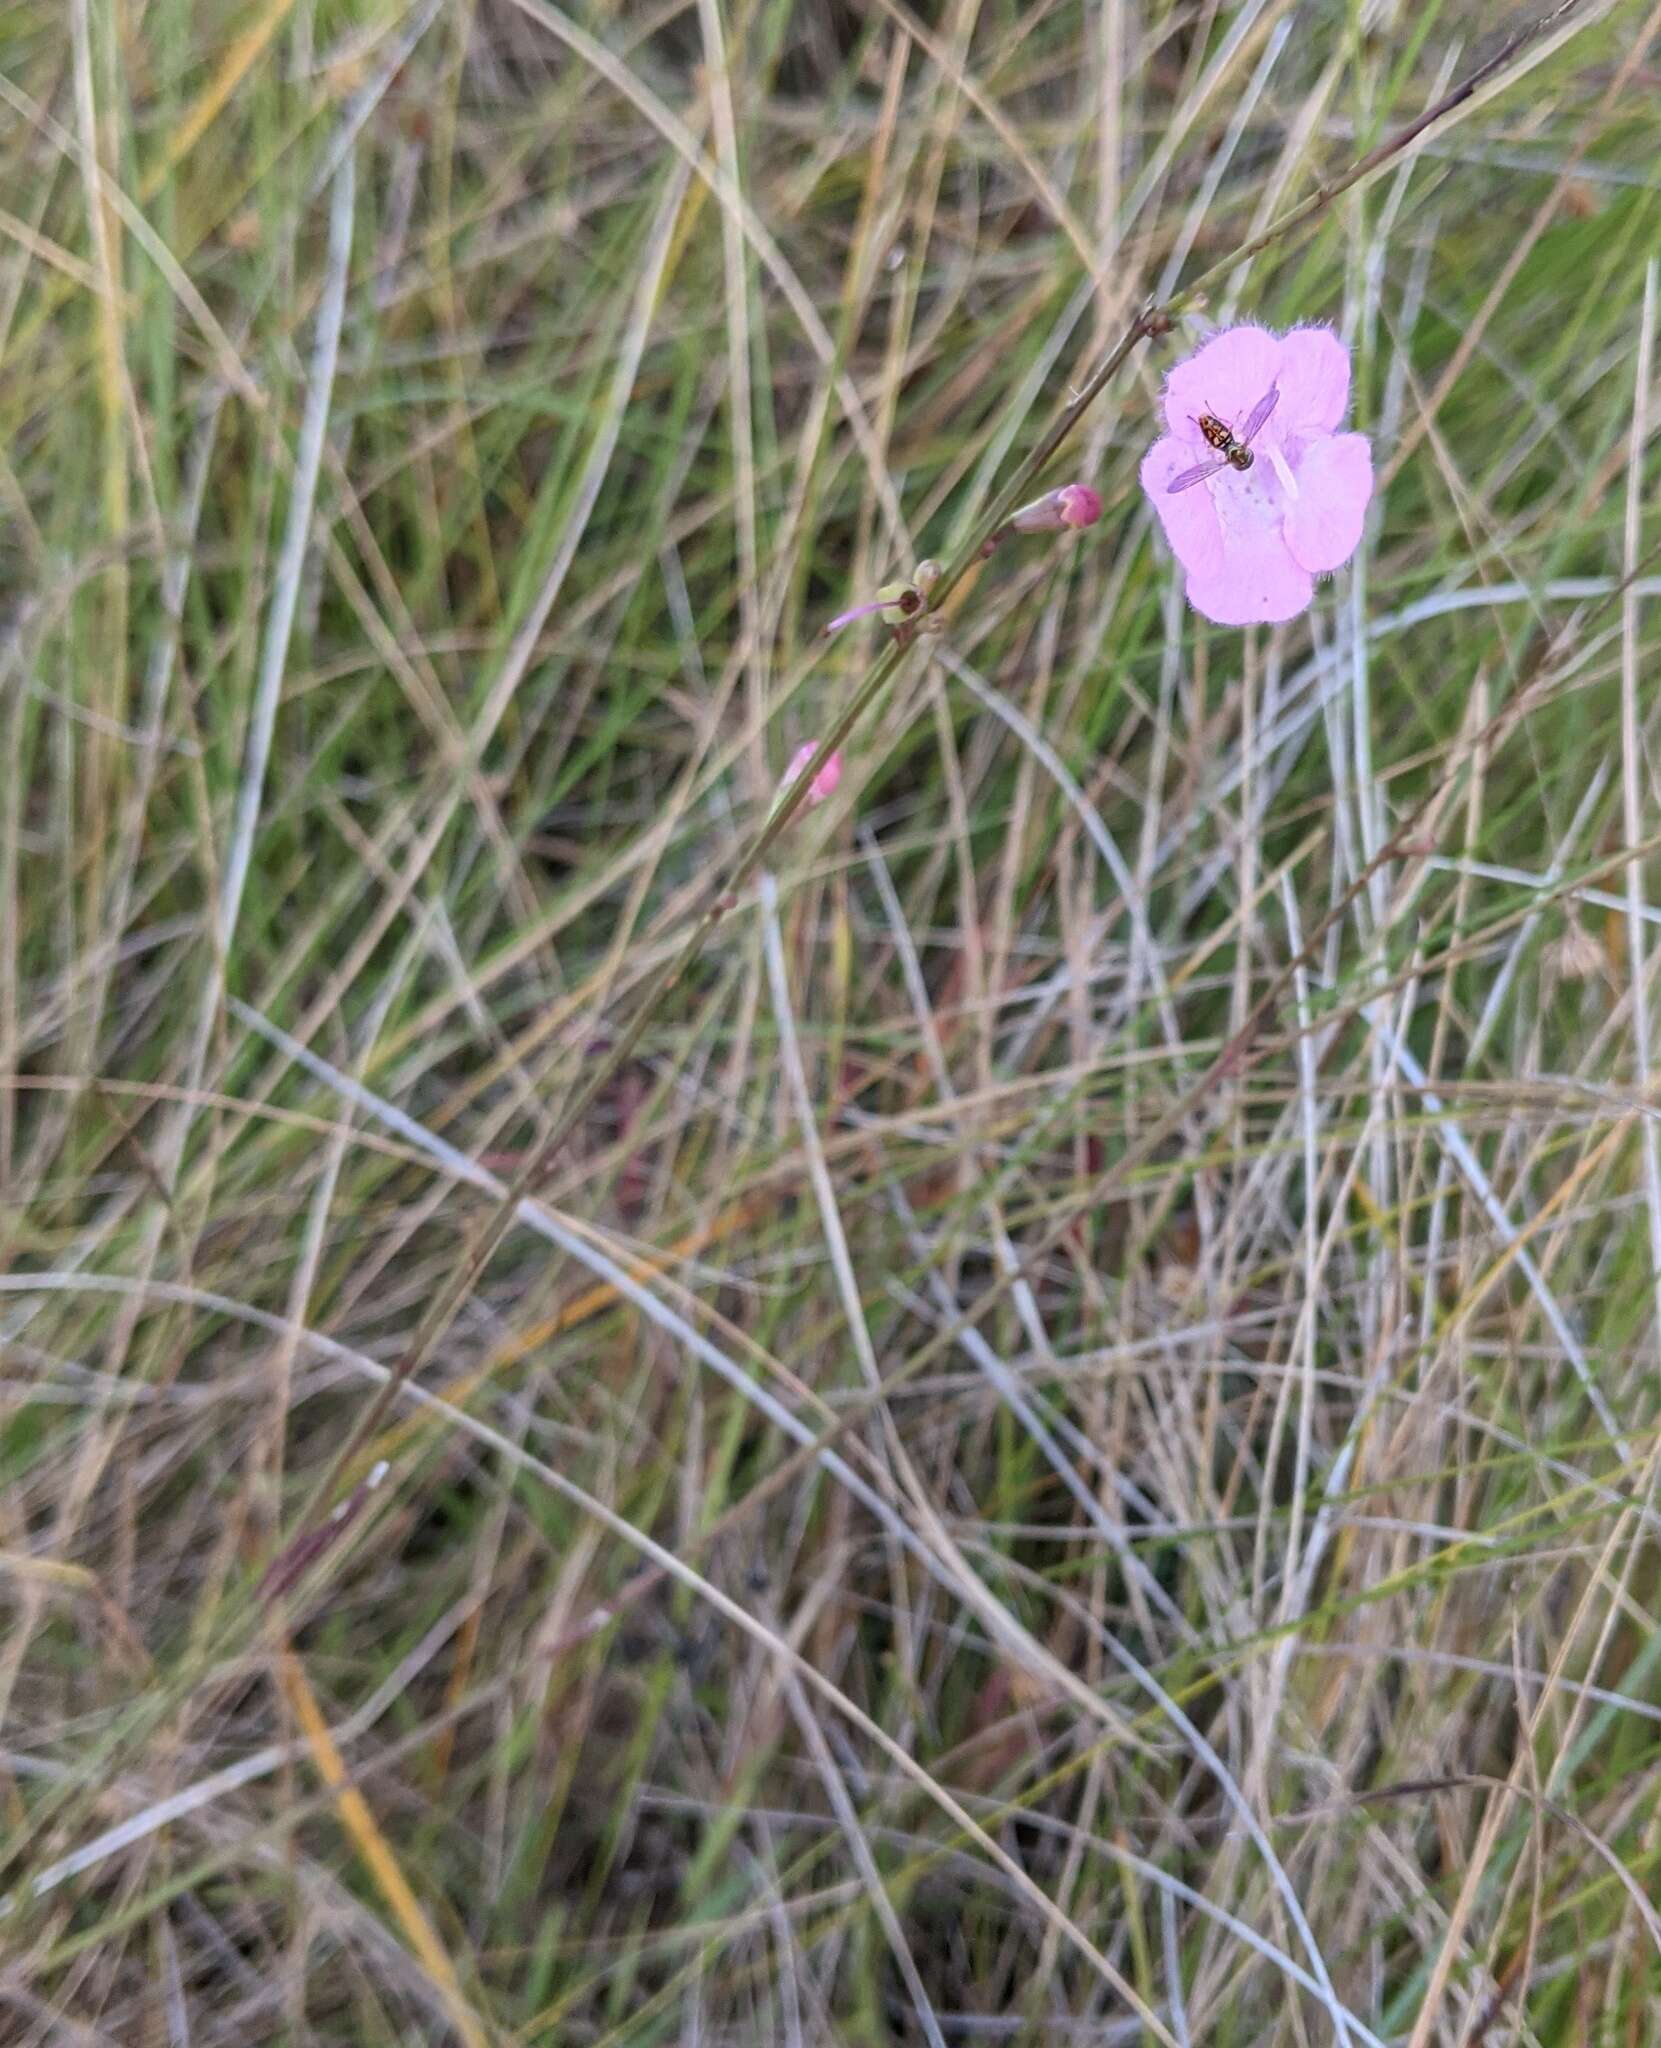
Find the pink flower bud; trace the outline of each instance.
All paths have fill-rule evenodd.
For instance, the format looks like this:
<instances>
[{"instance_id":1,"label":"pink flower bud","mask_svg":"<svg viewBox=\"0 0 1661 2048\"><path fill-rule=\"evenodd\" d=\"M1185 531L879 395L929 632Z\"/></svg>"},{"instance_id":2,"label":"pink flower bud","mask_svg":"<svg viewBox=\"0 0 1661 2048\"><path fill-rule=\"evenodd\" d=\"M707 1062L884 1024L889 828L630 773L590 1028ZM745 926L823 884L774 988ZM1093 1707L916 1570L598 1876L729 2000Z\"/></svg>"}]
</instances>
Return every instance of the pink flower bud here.
<instances>
[{"instance_id":1,"label":"pink flower bud","mask_svg":"<svg viewBox=\"0 0 1661 2048\"><path fill-rule=\"evenodd\" d=\"M842 775L842 757L839 750L830 754L809 787L807 800L809 807L822 803L834 794ZM810 741L798 748L787 768L780 786L781 795L788 794L812 760L817 750L818 742Z\"/></svg>"},{"instance_id":2,"label":"pink flower bud","mask_svg":"<svg viewBox=\"0 0 1661 2048\"><path fill-rule=\"evenodd\" d=\"M1086 484L1073 483L1058 488L1021 508L1012 515L1009 524L1015 530L1030 533L1082 528L1094 524L1100 516L1102 505L1098 493Z\"/></svg>"},{"instance_id":3,"label":"pink flower bud","mask_svg":"<svg viewBox=\"0 0 1661 2048\"><path fill-rule=\"evenodd\" d=\"M1081 529L1097 523L1102 509L1101 497L1092 487L1079 483L1073 483L1061 488L1056 494L1062 525L1072 529Z\"/></svg>"}]
</instances>

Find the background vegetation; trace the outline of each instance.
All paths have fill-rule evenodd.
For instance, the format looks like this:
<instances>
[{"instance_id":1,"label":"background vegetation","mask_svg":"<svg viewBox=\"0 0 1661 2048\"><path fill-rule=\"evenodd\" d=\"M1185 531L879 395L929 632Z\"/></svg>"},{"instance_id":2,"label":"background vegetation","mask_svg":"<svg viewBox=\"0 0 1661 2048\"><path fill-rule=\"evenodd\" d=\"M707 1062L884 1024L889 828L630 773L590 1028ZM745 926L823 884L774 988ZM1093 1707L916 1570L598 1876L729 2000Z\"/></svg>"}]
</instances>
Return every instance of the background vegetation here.
<instances>
[{"instance_id":1,"label":"background vegetation","mask_svg":"<svg viewBox=\"0 0 1661 2048\"><path fill-rule=\"evenodd\" d=\"M1659 8L1583 0L1475 99L1132 355L1055 470L1103 492L1098 528L1000 549L855 731L835 799L796 818L612 1073L642 996L764 819L785 760L850 705L883 634L822 621L925 552L947 556L1145 297L1198 275L1428 105L1525 18L1465 0L660 0L12 0L0 41L0 2041L51 2044L1203 2043L1642 2046L1661 2037L1661 1637L1657 1633L1661 1171L1650 1081L1661 880L1655 750ZM1363 553L1290 628L1229 633L1193 618L1135 483L1163 368L1215 320L1339 325L1382 476ZM256 1589L285 1539L335 1536L284 1601ZM588 1084L592 1098L505 1232L491 1224Z\"/></svg>"}]
</instances>

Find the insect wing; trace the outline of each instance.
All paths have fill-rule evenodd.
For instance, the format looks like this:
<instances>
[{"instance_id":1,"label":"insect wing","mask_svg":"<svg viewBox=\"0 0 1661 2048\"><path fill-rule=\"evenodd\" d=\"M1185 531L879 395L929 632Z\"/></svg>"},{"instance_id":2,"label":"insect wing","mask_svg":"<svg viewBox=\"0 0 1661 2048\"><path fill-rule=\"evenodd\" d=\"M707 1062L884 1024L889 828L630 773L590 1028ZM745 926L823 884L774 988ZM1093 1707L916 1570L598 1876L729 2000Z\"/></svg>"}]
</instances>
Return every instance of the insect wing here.
<instances>
[{"instance_id":1,"label":"insect wing","mask_svg":"<svg viewBox=\"0 0 1661 2048\"><path fill-rule=\"evenodd\" d=\"M1279 395L1278 384L1268 390L1252 409L1239 438L1243 444L1249 443L1265 424L1278 403Z\"/></svg>"},{"instance_id":2,"label":"insect wing","mask_svg":"<svg viewBox=\"0 0 1661 2048\"><path fill-rule=\"evenodd\" d=\"M1173 494L1187 489L1218 473L1229 466L1226 458L1200 464L1182 472L1167 485L1167 494Z\"/></svg>"}]
</instances>

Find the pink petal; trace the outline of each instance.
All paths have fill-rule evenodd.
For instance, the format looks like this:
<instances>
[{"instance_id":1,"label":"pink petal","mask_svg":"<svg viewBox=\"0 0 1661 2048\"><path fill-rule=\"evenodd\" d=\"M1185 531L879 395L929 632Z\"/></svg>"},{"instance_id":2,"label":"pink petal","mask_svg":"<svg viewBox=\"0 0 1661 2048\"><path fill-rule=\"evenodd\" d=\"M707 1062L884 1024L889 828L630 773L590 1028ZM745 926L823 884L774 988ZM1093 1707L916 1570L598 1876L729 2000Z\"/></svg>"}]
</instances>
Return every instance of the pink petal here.
<instances>
[{"instance_id":1,"label":"pink petal","mask_svg":"<svg viewBox=\"0 0 1661 2048\"><path fill-rule=\"evenodd\" d=\"M1209 484L1202 483L1172 495L1168 485L1181 472L1196 465L1207 451L1197 451L1186 441L1168 435L1157 441L1145 456L1140 469L1140 480L1159 518L1171 548L1191 576L1221 569L1224 557L1222 530Z\"/></svg>"},{"instance_id":2,"label":"pink petal","mask_svg":"<svg viewBox=\"0 0 1661 2048\"><path fill-rule=\"evenodd\" d=\"M1332 433L1338 426L1348 404L1350 385L1350 352L1333 330L1319 326L1293 329L1281 339L1280 396L1277 412L1283 437Z\"/></svg>"},{"instance_id":3,"label":"pink petal","mask_svg":"<svg viewBox=\"0 0 1661 2048\"><path fill-rule=\"evenodd\" d=\"M1237 428L1243 425L1253 406L1276 383L1281 363L1282 342L1267 330L1250 324L1223 330L1169 372L1163 398L1168 428L1187 445L1206 445L1195 421L1201 413L1211 413Z\"/></svg>"},{"instance_id":4,"label":"pink petal","mask_svg":"<svg viewBox=\"0 0 1661 2048\"><path fill-rule=\"evenodd\" d=\"M1365 434L1327 435L1313 443L1295 471L1299 495L1287 509L1283 530L1287 549L1303 569L1316 574L1335 570L1350 558L1360 542L1366 509L1374 488L1370 444Z\"/></svg>"},{"instance_id":5,"label":"pink petal","mask_svg":"<svg viewBox=\"0 0 1661 2048\"><path fill-rule=\"evenodd\" d=\"M878 599L858 605L836 616L822 629L823 635L827 636L833 634L845 625L857 619L872 615L884 609L885 599Z\"/></svg>"},{"instance_id":6,"label":"pink petal","mask_svg":"<svg viewBox=\"0 0 1661 2048\"><path fill-rule=\"evenodd\" d=\"M1224 561L1214 569L1189 573L1185 595L1194 609L1217 624L1229 626L1282 622L1297 616L1312 603L1314 588L1312 576L1294 560L1278 532L1270 528L1244 529L1231 536Z\"/></svg>"}]
</instances>

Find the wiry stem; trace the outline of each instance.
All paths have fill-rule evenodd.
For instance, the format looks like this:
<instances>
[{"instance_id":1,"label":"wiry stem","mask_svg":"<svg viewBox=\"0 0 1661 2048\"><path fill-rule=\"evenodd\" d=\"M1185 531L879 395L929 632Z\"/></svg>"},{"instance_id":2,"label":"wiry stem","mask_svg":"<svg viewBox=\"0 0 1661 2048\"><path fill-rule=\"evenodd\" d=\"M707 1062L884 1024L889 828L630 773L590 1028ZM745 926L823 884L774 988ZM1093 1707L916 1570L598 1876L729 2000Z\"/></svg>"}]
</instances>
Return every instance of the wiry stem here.
<instances>
[{"instance_id":1,"label":"wiry stem","mask_svg":"<svg viewBox=\"0 0 1661 2048\"><path fill-rule=\"evenodd\" d=\"M826 762L843 745L894 675L910 642L909 624L903 638L890 638L844 712L820 740L815 754L759 828L729 874L717 882L682 945L653 976L626 1026L570 1097L549 1136L506 1189L462 1263L430 1303L403 1357L350 1429L282 1550L267 1568L266 1584L292 1584L291 1560L308 1544L319 1516L359 1448L383 1418L405 1382L423 1366L511 1228L518 1205L542 1178L599 1097L634 1053L663 1002L700 954L731 901L751 878L793 820ZM1432 106L1176 293L1144 307L1013 473L971 536L931 585L921 611L937 612L978 561L1138 344L1168 331L1180 315L1234 268L1302 229L1340 196L1387 168L1529 46L1589 5L1589 0L1562 0L1552 11L1516 33ZM1255 1035L1256 1017L1235 1054ZM299 1577L310 1577L302 1559Z\"/></svg>"}]
</instances>

